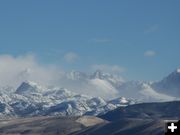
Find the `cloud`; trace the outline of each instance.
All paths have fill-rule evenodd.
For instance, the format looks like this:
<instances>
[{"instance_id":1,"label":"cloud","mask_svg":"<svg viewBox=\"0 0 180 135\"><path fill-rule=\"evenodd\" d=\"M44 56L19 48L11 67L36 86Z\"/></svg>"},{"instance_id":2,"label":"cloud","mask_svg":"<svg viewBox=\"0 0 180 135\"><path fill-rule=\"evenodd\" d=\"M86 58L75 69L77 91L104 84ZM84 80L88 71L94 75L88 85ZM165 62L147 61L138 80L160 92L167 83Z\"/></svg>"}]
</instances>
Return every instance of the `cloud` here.
<instances>
[{"instance_id":1,"label":"cloud","mask_svg":"<svg viewBox=\"0 0 180 135\"><path fill-rule=\"evenodd\" d=\"M159 29L159 25L157 24L155 24L150 26L146 29L145 29L144 33L146 34L155 32Z\"/></svg>"},{"instance_id":2,"label":"cloud","mask_svg":"<svg viewBox=\"0 0 180 135\"><path fill-rule=\"evenodd\" d=\"M64 55L64 60L68 63L72 63L76 62L79 58L78 54L77 54L73 52L68 52L68 53Z\"/></svg>"},{"instance_id":3,"label":"cloud","mask_svg":"<svg viewBox=\"0 0 180 135\"><path fill-rule=\"evenodd\" d=\"M0 55L0 86L10 86L17 87L21 82L27 80L34 81L43 85L52 85L57 83L57 81L62 73L63 73L63 70L53 65L42 65L38 63L34 55L24 55L15 57L10 55Z\"/></svg>"},{"instance_id":4,"label":"cloud","mask_svg":"<svg viewBox=\"0 0 180 135\"><path fill-rule=\"evenodd\" d=\"M117 93L116 89L111 86L111 84L105 81L97 79L94 80L88 79L84 76L85 78L81 80L77 79L71 79L72 75L73 76L77 77L78 74L74 74L73 72L66 72L61 68L60 67L53 64L43 65L45 64L40 64L35 56L31 54L26 54L28 55L15 56L17 57L10 55L0 55L0 89L1 87L10 86L16 88L24 81L26 81L26 80L35 82L43 86L54 86L67 88L69 90L78 93L85 94L91 96L100 96L104 98L110 98L115 97ZM105 65L94 65L93 68L95 69L99 69L114 72L123 72L121 71L125 70L118 66L114 65L115 66Z\"/></svg>"},{"instance_id":5,"label":"cloud","mask_svg":"<svg viewBox=\"0 0 180 135\"><path fill-rule=\"evenodd\" d=\"M123 67L117 66L119 65L114 65L100 64L94 64L96 65L92 65L91 68L94 70L100 70L111 73L121 73L125 71L126 69Z\"/></svg>"},{"instance_id":6,"label":"cloud","mask_svg":"<svg viewBox=\"0 0 180 135\"><path fill-rule=\"evenodd\" d=\"M144 56L148 57L152 57L156 55L156 52L152 50L149 50L145 52L144 55Z\"/></svg>"}]
</instances>

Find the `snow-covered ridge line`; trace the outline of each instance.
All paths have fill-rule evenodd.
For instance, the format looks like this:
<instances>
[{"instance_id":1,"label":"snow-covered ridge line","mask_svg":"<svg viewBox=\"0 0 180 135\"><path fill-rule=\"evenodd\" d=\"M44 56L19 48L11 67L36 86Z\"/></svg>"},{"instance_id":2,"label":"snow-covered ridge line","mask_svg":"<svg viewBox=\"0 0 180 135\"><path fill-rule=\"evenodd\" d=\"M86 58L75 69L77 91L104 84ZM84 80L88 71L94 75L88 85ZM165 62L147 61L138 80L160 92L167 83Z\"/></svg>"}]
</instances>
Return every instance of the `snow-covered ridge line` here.
<instances>
[{"instance_id":1,"label":"snow-covered ridge line","mask_svg":"<svg viewBox=\"0 0 180 135\"><path fill-rule=\"evenodd\" d=\"M60 80L60 85L68 89L77 93L82 93L88 95L94 96L94 95L105 98L106 99L111 99L119 97L123 97L135 99L142 102L166 101L170 101L179 99L180 95L179 90L180 92L180 79L179 68L166 77L161 81L156 82L134 81L126 81L121 77L118 75L107 73L105 73L99 70L91 74L83 73L84 72L73 71L69 73L62 77L62 80Z\"/></svg>"},{"instance_id":2,"label":"snow-covered ridge line","mask_svg":"<svg viewBox=\"0 0 180 135\"><path fill-rule=\"evenodd\" d=\"M76 116L89 115L97 115L115 109L120 106L126 106L130 104L134 104L134 102L125 98L119 98L112 101L106 101L100 97L93 97L74 93L66 89L60 88L54 88L50 89L45 87L43 87L33 82L32 82L26 81L28 82L23 82L17 89L15 92L1 92L0 97L0 116L1 118L8 117L23 117L27 116L48 115Z\"/></svg>"},{"instance_id":3,"label":"snow-covered ridge line","mask_svg":"<svg viewBox=\"0 0 180 135\"><path fill-rule=\"evenodd\" d=\"M52 87L45 87L33 82L28 81L24 82L16 89L9 87L0 88L0 116L3 117L15 116L20 117L20 116L45 115L71 115L75 116L84 115L97 115L114 109L120 106L125 106L139 102L148 102L167 101L180 100L180 77L179 68L160 81L156 82L130 81L125 81L121 79L121 77L98 71L93 74L89 75L85 73L73 71L65 76L60 81L60 86L64 87L66 88Z\"/></svg>"}]
</instances>

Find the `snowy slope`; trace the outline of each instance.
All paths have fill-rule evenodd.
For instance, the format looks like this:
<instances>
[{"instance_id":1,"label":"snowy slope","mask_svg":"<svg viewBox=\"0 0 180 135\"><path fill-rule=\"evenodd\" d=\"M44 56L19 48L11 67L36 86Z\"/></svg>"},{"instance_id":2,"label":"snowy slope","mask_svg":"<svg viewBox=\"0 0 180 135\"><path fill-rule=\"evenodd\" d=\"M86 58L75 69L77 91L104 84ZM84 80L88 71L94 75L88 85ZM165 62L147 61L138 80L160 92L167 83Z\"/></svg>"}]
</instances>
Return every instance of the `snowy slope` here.
<instances>
[{"instance_id":1,"label":"snowy slope","mask_svg":"<svg viewBox=\"0 0 180 135\"><path fill-rule=\"evenodd\" d=\"M157 82L151 83L140 81L124 81L121 77L98 71L92 74L88 74L80 72L74 71L65 75L62 79L59 84L65 88L53 87L45 87L37 84L33 82L24 82L16 89L10 87L6 87L0 88L0 117L20 116L49 115L89 115L95 115L102 114L109 111L114 109L120 106L125 106L139 102L145 102L166 101L179 100L180 98L179 91L180 93L180 69L178 69L172 73L161 81Z\"/></svg>"},{"instance_id":2,"label":"snowy slope","mask_svg":"<svg viewBox=\"0 0 180 135\"><path fill-rule=\"evenodd\" d=\"M100 97L94 97L78 94L71 92L66 89L62 88L54 88L48 89L50 88L43 87L33 82L23 82L17 89L15 92L3 92L3 90L0 94L0 116L1 118L12 117L23 117L28 116L47 115L51 115L72 116L79 116L87 114L92 115L96 115L105 113L116 108L121 104L121 100L120 99L117 103L113 103L106 101ZM133 103L131 100L125 99L128 102L124 103L123 101L123 105L127 105L126 106Z\"/></svg>"},{"instance_id":3,"label":"snowy slope","mask_svg":"<svg viewBox=\"0 0 180 135\"><path fill-rule=\"evenodd\" d=\"M123 84L118 88L117 88L119 92L119 95L121 95L127 98L132 98L137 100L141 102L147 102L164 101L172 101L177 99L176 97L164 94L159 92L152 88L151 84L145 82L135 81L130 81L128 82L127 82Z\"/></svg>"},{"instance_id":4,"label":"snowy slope","mask_svg":"<svg viewBox=\"0 0 180 135\"><path fill-rule=\"evenodd\" d=\"M98 96L108 100L111 99L116 98L118 92L116 88L117 87L123 83L124 81L120 76L108 74L109 73L104 73L99 70L92 74L82 73L84 72L73 71L64 75L59 81L59 85L62 87L66 88L71 91L78 93L81 93L87 95L94 96Z\"/></svg>"},{"instance_id":5,"label":"snowy slope","mask_svg":"<svg viewBox=\"0 0 180 135\"><path fill-rule=\"evenodd\" d=\"M178 76L180 73L176 72L172 74L169 78L171 78L170 81L166 82L166 81L161 82L162 85L163 83L163 89L164 91L164 87L170 91L172 87L172 90L176 91L175 94L167 93L166 93L161 90L162 86L160 87L158 83L158 89L154 84L156 83L152 83L140 81L125 81L124 79L117 75L102 72L102 71L98 70L97 71L91 74L89 74L81 72L73 71L69 73L66 74L60 81L60 85L68 89L77 93L81 93L87 95L94 96L98 96L108 100L111 100L118 97L122 96L127 98L131 98L137 100L141 102L145 102L164 101L170 101L175 100L180 97L180 94L177 98L177 91L179 91L180 85L179 81L177 80L180 80ZM168 88L169 84L171 84L171 88Z\"/></svg>"},{"instance_id":6,"label":"snowy slope","mask_svg":"<svg viewBox=\"0 0 180 135\"><path fill-rule=\"evenodd\" d=\"M177 69L166 77L161 80L161 81L156 82L151 86L159 92L169 95L177 97L180 97L180 68L177 68Z\"/></svg>"}]
</instances>

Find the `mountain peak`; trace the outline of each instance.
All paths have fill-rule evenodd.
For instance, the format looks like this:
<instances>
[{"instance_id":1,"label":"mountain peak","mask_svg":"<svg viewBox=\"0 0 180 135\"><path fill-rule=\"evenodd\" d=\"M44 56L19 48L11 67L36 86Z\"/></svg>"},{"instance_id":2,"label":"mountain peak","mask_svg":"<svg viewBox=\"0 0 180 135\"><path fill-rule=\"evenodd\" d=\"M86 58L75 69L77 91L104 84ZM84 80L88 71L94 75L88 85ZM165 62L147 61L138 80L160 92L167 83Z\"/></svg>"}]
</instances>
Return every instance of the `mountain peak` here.
<instances>
[{"instance_id":1,"label":"mountain peak","mask_svg":"<svg viewBox=\"0 0 180 135\"><path fill-rule=\"evenodd\" d=\"M176 71L176 73L180 73L180 68L177 68Z\"/></svg>"},{"instance_id":2,"label":"mountain peak","mask_svg":"<svg viewBox=\"0 0 180 135\"><path fill-rule=\"evenodd\" d=\"M180 68L177 68L177 69L162 80L158 82L153 84L153 87L160 92L166 94L176 97L179 97L180 93Z\"/></svg>"},{"instance_id":3,"label":"mountain peak","mask_svg":"<svg viewBox=\"0 0 180 135\"><path fill-rule=\"evenodd\" d=\"M26 81L22 82L20 86L17 88L16 93L19 94L32 93L42 91L43 88L41 86L34 82L30 81Z\"/></svg>"},{"instance_id":4,"label":"mountain peak","mask_svg":"<svg viewBox=\"0 0 180 135\"><path fill-rule=\"evenodd\" d=\"M166 77L164 77L169 79L170 78L176 78L177 80L177 77L179 81L180 77L180 68L178 68Z\"/></svg>"},{"instance_id":5,"label":"mountain peak","mask_svg":"<svg viewBox=\"0 0 180 135\"><path fill-rule=\"evenodd\" d=\"M68 75L67 73L67 78L73 80L82 80L87 78L87 75L85 73L78 71L71 71Z\"/></svg>"},{"instance_id":6,"label":"mountain peak","mask_svg":"<svg viewBox=\"0 0 180 135\"><path fill-rule=\"evenodd\" d=\"M92 76L92 78L96 78L101 79L103 78L103 74L101 70L96 70Z\"/></svg>"}]
</instances>

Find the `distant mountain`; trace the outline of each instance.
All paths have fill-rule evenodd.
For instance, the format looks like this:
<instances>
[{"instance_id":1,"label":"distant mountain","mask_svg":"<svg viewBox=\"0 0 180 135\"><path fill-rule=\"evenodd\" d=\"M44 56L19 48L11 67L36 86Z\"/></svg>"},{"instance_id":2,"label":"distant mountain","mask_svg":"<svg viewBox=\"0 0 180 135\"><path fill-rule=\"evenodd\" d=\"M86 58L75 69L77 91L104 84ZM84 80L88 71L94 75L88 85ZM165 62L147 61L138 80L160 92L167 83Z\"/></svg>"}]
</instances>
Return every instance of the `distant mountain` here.
<instances>
[{"instance_id":1,"label":"distant mountain","mask_svg":"<svg viewBox=\"0 0 180 135\"><path fill-rule=\"evenodd\" d=\"M119 96L115 86L117 86L121 85L124 81L122 78L116 75L109 74L107 73L103 73L103 72L98 70L92 74L89 74L77 71L73 71L69 73L63 74L65 75L60 77L58 85L59 85L62 87L66 88L71 91L73 91L77 93L81 93L87 95L94 96L98 96L109 100L115 98Z\"/></svg>"},{"instance_id":2,"label":"distant mountain","mask_svg":"<svg viewBox=\"0 0 180 135\"><path fill-rule=\"evenodd\" d=\"M146 102L163 101L171 101L176 100L176 98L172 96L167 95L156 91L156 90L151 87L151 84L145 82L135 81L129 81L127 82L126 82L121 85L117 88L116 88L118 91L119 95L122 95L128 98L132 98L137 100L141 102Z\"/></svg>"},{"instance_id":3,"label":"distant mountain","mask_svg":"<svg viewBox=\"0 0 180 135\"><path fill-rule=\"evenodd\" d=\"M32 82L28 81L30 82L23 82L17 89L15 93L20 94L27 94L38 93L42 92L44 88L43 88L39 85L35 84L37 83Z\"/></svg>"},{"instance_id":4,"label":"distant mountain","mask_svg":"<svg viewBox=\"0 0 180 135\"><path fill-rule=\"evenodd\" d=\"M119 76L117 75L106 73L105 73L100 70L96 70L98 71L94 72L94 74L90 75L90 79L97 79L104 80L112 84L115 88L119 86L125 82L125 80Z\"/></svg>"},{"instance_id":5,"label":"distant mountain","mask_svg":"<svg viewBox=\"0 0 180 135\"><path fill-rule=\"evenodd\" d=\"M176 97L180 97L180 70L179 68L177 69L169 75L162 80L158 82L156 82L151 86L159 92L169 95Z\"/></svg>"},{"instance_id":6,"label":"distant mountain","mask_svg":"<svg viewBox=\"0 0 180 135\"><path fill-rule=\"evenodd\" d=\"M102 97L106 99L113 99L118 97L121 96L138 100L140 102L167 101L171 101L176 100L180 98L180 95L178 94L180 87L180 78L179 80L180 73L178 72L180 69L177 69L177 70L161 81L157 82L151 82L139 81L126 81L121 77L117 75L102 72L101 70L97 70L97 71L91 74L75 71L68 73L63 77L61 81L60 81L62 86L70 90L75 92L93 96L96 95ZM171 91L175 91L173 92L171 94Z\"/></svg>"},{"instance_id":7,"label":"distant mountain","mask_svg":"<svg viewBox=\"0 0 180 135\"><path fill-rule=\"evenodd\" d=\"M103 134L122 135L132 134L139 135L164 135L164 119L180 119L180 76L180 69L178 69L160 81L156 82L132 81L126 81L117 75L108 74L98 70L92 74L88 74L81 72L74 71L66 74L59 80L62 87L48 87L42 86L34 82L28 81L23 82L17 89L10 87L6 87L0 88L0 119L5 119L0 121L0 133L9 133L17 131L17 133L27 134L43 132L48 132L51 134L60 134L82 135L86 134L95 135L105 135ZM51 119L51 116L68 116L60 118L64 125L58 129L52 125L63 124L57 120ZM87 116L85 115L94 116L98 116L105 121L101 123L96 123L99 120L92 118L78 117L81 116ZM28 126L33 122L37 122L40 127L34 130ZM33 118L18 119L14 119L17 117L31 117ZM41 127L42 121L49 125ZM18 125L17 130L13 129L14 125ZM25 123L25 129L24 129L20 123ZM12 118L15 120L7 121L8 118ZM39 117L34 117L37 116L47 116L42 118ZM95 122L97 125L90 124ZM152 103L145 103L147 102L154 102ZM174 101L172 102L166 102L168 101Z\"/></svg>"},{"instance_id":8,"label":"distant mountain","mask_svg":"<svg viewBox=\"0 0 180 135\"><path fill-rule=\"evenodd\" d=\"M87 114L90 115L96 115L105 113L116 108L120 106L126 106L130 104L134 104L133 100L124 98L120 98L114 102L109 101L104 99L100 97L93 97L80 94L74 93L63 88L49 88L41 86L33 82L32 82L26 81L28 82L23 82L17 89L17 90L13 92L11 90L8 94L8 91L1 91L0 96L0 116L1 118L12 117L17 117L36 116L47 115L74 116L79 116Z\"/></svg>"},{"instance_id":9,"label":"distant mountain","mask_svg":"<svg viewBox=\"0 0 180 135\"><path fill-rule=\"evenodd\" d=\"M180 86L180 69L178 69L172 73L161 81L152 83L140 81L125 81L120 77L116 75L105 73L99 70L92 74L88 74L81 72L74 71L66 74L62 78L60 85L65 88L53 87L45 87L33 82L29 81L24 82L16 89L9 87L0 88L0 117L22 117L26 116L49 115L77 116L86 115L94 115L103 114L120 106L125 106L141 102L159 102L179 100L180 96L178 95Z\"/></svg>"}]
</instances>

